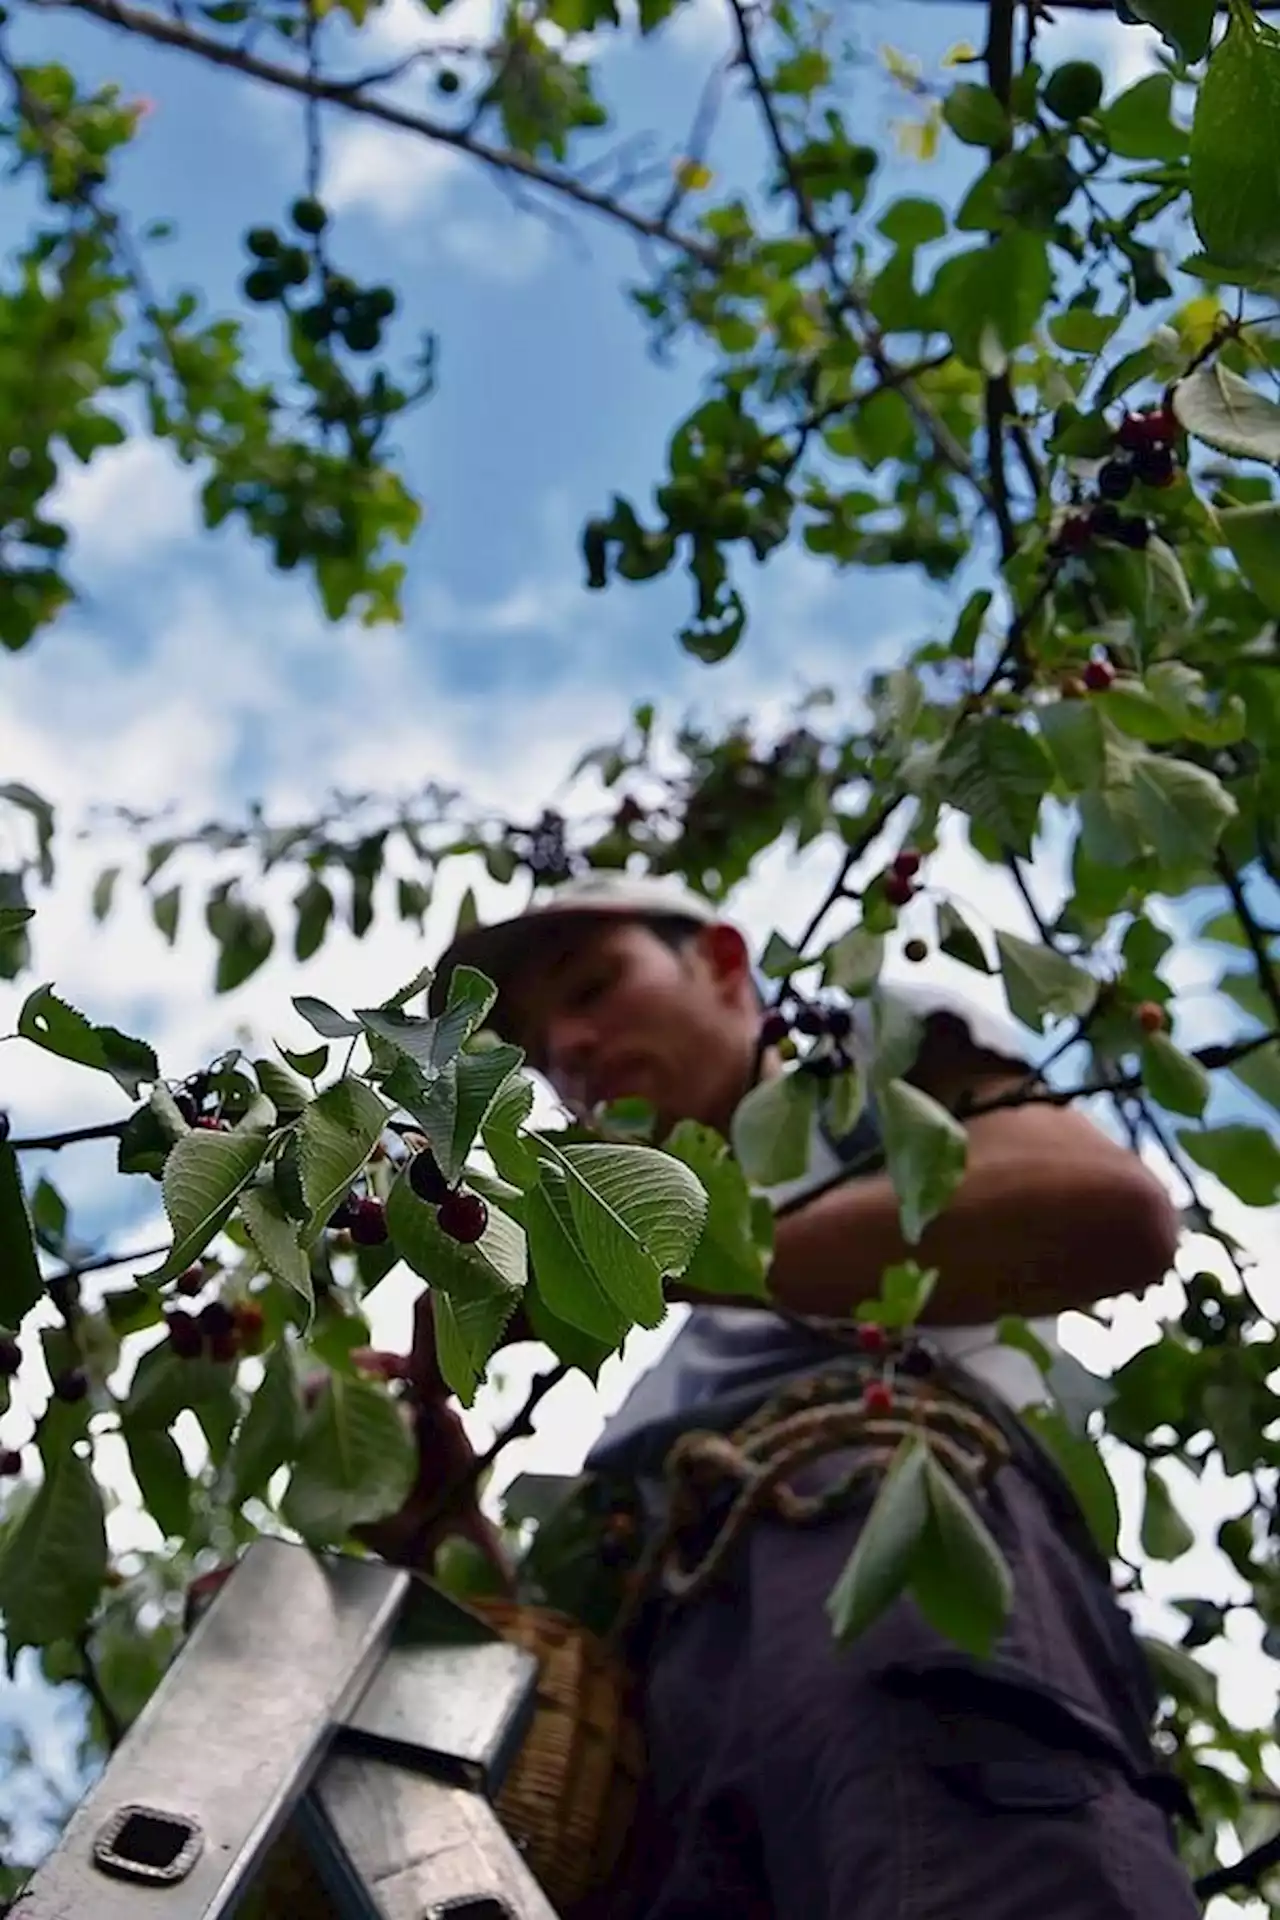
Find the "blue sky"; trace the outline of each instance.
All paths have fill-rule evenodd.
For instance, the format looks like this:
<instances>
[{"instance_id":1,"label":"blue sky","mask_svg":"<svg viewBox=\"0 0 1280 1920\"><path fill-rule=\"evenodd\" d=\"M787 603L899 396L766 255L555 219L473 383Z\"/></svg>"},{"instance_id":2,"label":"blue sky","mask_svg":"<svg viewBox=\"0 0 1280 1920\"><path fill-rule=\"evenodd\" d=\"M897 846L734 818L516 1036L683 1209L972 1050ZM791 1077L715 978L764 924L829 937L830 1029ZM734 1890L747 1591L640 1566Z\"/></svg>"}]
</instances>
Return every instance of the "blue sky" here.
<instances>
[{"instance_id":1,"label":"blue sky","mask_svg":"<svg viewBox=\"0 0 1280 1920\"><path fill-rule=\"evenodd\" d=\"M636 246L601 221L573 218L576 237L512 204L486 173L402 136L335 119L325 146L337 252L357 275L389 279L403 296L394 340L408 353L422 327L440 336L440 390L396 432L426 519L412 552L402 629L325 628L302 576L278 577L234 527L211 537L197 530L193 478L144 438L66 479L80 605L24 654L4 661L0 764L56 801L70 826L93 800L234 817L251 797L306 815L333 786L410 790L438 777L511 812L534 810L584 747L619 732L634 699L655 696L664 708L779 716L808 682L824 679L851 696L866 670L953 619L957 596L905 576L838 575L796 550L747 576L752 628L737 657L712 672L682 655L673 637L688 608L683 576L592 596L583 587L577 532L616 490L643 500L662 471L666 435L697 397L704 364L691 354L659 367L620 288L640 277ZM279 214L301 187L299 107L81 21L42 15L17 44L27 56L69 59L83 78L113 78L156 103L123 172L119 197L139 218L172 218L178 236L155 255L159 284L199 283L225 309L243 269L242 230ZM301 980L286 949L234 996L213 1000L208 937L189 921L170 954L129 895L102 929L88 919L87 890L106 855L63 840L61 881L37 921L35 979L50 978L94 1016L146 1032L170 1073L189 1070L229 1041L303 1038L288 1002ZM699 0L643 50L619 41L601 82L623 125L676 144L725 37L719 8ZM870 64L854 95L867 136L894 148L887 120L913 112L876 69L882 41L918 55L931 75L948 46L981 33L978 8L880 2L850 13ZM308 990L348 1004L396 987L424 958L416 935L386 919L365 944L335 935L305 972ZM5 1094L21 1131L118 1113L111 1086L11 1049ZM108 1150L86 1149L56 1166L82 1231L142 1246L155 1233L152 1200L115 1180ZM753 933L798 926L830 855L821 847L804 859L766 861L737 904ZM1041 58L1097 57L1117 90L1145 70L1152 37L1089 17L1061 19L1041 36ZM549 1410L519 1464L571 1469L589 1442L600 1410L584 1387ZM877 188L877 203L904 191L957 194L973 157L947 142L932 166L892 159ZM719 177L755 182L761 153L750 112L731 109L711 159ZM999 924L1018 925L1016 900L957 850L947 870L959 893ZM486 911L502 902L492 883L455 870L432 911L427 954L447 936L463 884L475 881ZM409 0L394 0L380 33L389 51L422 38L425 15ZM1099 1363L1149 1339L1152 1312L1129 1302ZM434 30L451 39L484 30L488 0L458 0ZM379 1312L382 1338L404 1331L411 1291L389 1284ZM24 195L11 190L0 212L0 241L10 247L24 230ZM603 1402L615 1403L652 1340L609 1374ZM26 1439L30 1417L19 1407L0 1426L6 1445ZM1207 976L1203 954L1179 962L1188 989ZM4 1028L28 979L0 993ZM1210 1020L1183 1027L1194 1040L1219 1037ZM508 1395L498 1391L476 1417L481 1428ZM530 1369L521 1358L509 1367L509 1392ZM264 355L276 351L269 317L260 326ZM1171 1590L1193 1584L1181 1566Z\"/></svg>"}]
</instances>

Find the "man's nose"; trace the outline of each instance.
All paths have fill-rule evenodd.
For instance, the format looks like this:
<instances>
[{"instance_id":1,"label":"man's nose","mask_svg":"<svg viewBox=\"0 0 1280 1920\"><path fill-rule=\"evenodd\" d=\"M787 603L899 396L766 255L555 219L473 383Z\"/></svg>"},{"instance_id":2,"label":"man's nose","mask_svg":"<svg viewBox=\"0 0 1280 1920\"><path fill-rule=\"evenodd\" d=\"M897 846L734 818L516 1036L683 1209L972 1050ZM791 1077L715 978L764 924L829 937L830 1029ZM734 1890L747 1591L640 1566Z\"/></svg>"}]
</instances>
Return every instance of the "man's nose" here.
<instances>
[{"instance_id":1,"label":"man's nose","mask_svg":"<svg viewBox=\"0 0 1280 1920\"><path fill-rule=\"evenodd\" d=\"M560 1011L548 1021L546 1036L546 1052L549 1071L556 1078L573 1082L580 1081L589 1067L596 1045L595 1026L587 1015L574 1011Z\"/></svg>"}]
</instances>

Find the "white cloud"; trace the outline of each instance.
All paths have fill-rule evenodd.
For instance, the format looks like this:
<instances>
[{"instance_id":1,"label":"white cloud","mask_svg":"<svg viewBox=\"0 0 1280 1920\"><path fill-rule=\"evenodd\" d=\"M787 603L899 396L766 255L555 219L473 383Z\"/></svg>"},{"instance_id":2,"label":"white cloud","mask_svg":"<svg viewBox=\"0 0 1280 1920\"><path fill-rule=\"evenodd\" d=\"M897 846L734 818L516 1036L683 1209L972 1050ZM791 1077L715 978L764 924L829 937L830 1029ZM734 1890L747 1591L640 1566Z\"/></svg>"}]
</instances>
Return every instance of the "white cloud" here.
<instances>
[{"instance_id":1,"label":"white cloud","mask_svg":"<svg viewBox=\"0 0 1280 1920\"><path fill-rule=\"evenodd\" d=\"M1109 12L1052 12L1039 26L1036 38L1036 58L1046 72L1068 60L1091 60L1105 75L1108 98L1123 91L1155 68L1164 44L1159 34L1151 27L1126 25Z\"/></svg>"},{"instance_id":2,"label":"white cloud","mask_svg":"<svg viewBox=\"0 0 1280 1920\"><path fill-rule=\"evenodd\" d=\"M366 211L388 225L400 225L422 217L441 205L465 166L457 149L368 121L347 120L334 128L326 144L323 194L334 212Z\"/></svg>"},{"instance_id":3,"label":"white cloud","mask_svg":"<svg viewBox=\"0 0 1280 1920\"><path fill-rule=\"evenodd\" d=\"M49 504L52 515L67 521L74 534L73 569L104 567L114 570L135 565L196 532L195 483L190 469L184 468L160 442L143 436L97 453L87 465L67 463Z\"/></svg>"}]
</instances>

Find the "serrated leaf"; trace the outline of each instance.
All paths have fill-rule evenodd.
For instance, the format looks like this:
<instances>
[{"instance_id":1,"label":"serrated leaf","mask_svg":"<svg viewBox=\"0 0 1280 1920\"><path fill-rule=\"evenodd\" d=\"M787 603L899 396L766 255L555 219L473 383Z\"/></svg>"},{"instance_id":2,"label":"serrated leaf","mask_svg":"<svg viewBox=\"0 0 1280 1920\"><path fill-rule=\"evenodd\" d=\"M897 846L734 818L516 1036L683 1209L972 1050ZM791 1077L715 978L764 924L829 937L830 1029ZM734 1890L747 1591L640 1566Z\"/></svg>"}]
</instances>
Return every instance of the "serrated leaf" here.
<instances>
[{"instance_id":1,"label":"serrated leaf","mask_svg":"<svg viewBox=\"0 0 1280 1920\"><path fill-rule=\"evenodd\" d=\"M926 1451L925 1482L930 1522L912 1568L911 1593L925 1616L938 1632L978 1658L988 1659L1008 1617L1013 1601L1013 1583L1009 1565L978 1510L948 1472Z\"/></svg>"},{"instance_id":2,"label":"serrated leaf","mask_svg":"<svg viewBox=\"0 0 1280 1920\"><path fill-rule=\"evenodd\" d=\"M901 1229L908 1245L917 1245L930 1221L944 1210L964 1175L967 1158L967 1136L962 1125L937 1100L905 1081L897 1079L887 1082L876 1097L888 1173L899 1201Z\"/></svg>"},{"instance_id":3,"label":"serrated leaf","mask_svg":"<svg viewBox=\"0 0 1280 1920\"><path fill-rule=\"evenodd\" d=\"M512 1076L500 1090L481 1124L482 1142L501 1178L523 1190L536 1183L539 1170L538 1158L533 1146L520 1134L533 1107L534 1097L532 1084L522 1076Z\"/></svg>"},{"instance_id":4,"label":"serrated leaf","mask_svg":"<svg viewBox=\"0 0 1280 1920\"><path fill-rule=\"evenodd\" d=\"M479 1028L497 996L487 977L468 967L457 967L451 976L445 1010L435 1017L407 1015L395 1000L410 996L419 989L417 980L392 1002L375 1009L357 1009L357 1015L366 1031L411 1058L428 1078L434 1077L458 1055L466 1040Z\"/></svg>"},{"instance_id":5,"label":"serrated leaf","mask_svg":"<svg viewBox=\"0 0 1280 1920\"><path fill-rule=\"evenodd\" d=\"M343 1016L325 1002L312 996L294 996L292 1003L295 1009L302 1018L326 1039L354 1038L363 1031L359 1021Z\"/></svg>"},{"instance_id":6,"label":"serrated leaf","mask_svg":"<svg viewBox=\"0 0 1280 1920\"><path fill-rule=\"evenodd\" d=\"M882 935L873 933L863 926L857 925L838 938L823 954L823 980L825 985L844 991L855 997L867 994L878 980L883 964L885 941Z\"/></svg>"},{"instance_id":7,"label":"serrated leaf","mask_svg":"<svg viewBox=\"0 0 1280 1920\"><path fill-rule=\"evenodd\" d=\"M595 1384L604 1363L619 1347L626 1331L619 1315L614 1322L616 1330L606 1342L556 1317L542 1298L537 1281L537 1264L535 1255L533 1276L523 1295L522 1306L532 1337L549 1348L561 1360L580 1371ZM582 1261L583 1271L589 1275L590 1271Z\"/></svg>"},{"instance_id":8,"label":"serrated leaf","mask_svg":"<svg viewBox=\"0 0 1280 1920\"><path fill-rule=\"evenodd\" d=\"M331 1215L366 1162L385 1126L388 1110L380 1096L360 1080L346 1076L322 1092L309 1104L297 1126L298 1162L304 1195L312 1213L304 1237L309 1244L323 1231Z\"/></svg>"},{"instance_id":9,"label":"serrated leaf","mask_svg":"<svg viewBox=\"0 0 1280 1920\"><path fill-rule=\"evenodd\" d=\"M707 1223L708 1203L704 1190L688 1166L657 1150L629 1145L572 1145L559 1150L544 1142L555 1165L565 1175L571 1211L579 1243L608 1294L633 1323L652 1328L660 1324L666 1312L662 1278L684 1274Z\"/></svg>"},{"instance_id":10,"label":"serrated leaf","mask_svg":"<svg viewBox=\"0 0 1280 1920\"><path fill-rule=\"evenodd\" d=\"M231 1215L239 1195L253 1177L263 1157L267 1143L266 1134L193 1130L175 1143L166 1158L162 1180L164 1206L174 1233L173 1247L161 1266L134 1276L142 1284L155 1284L175 1277L200 1256Z\"/></svg>"},{"instance_id":11,"label":"serrated leaf","mask_svg":"<svg viewBox=\"0 0 1280 1920\"><path fill-rule=\"evenodd\" d=\"M301 1226L288 1212L273 1190L254 1186L242 1194L239 1203L240 1215L253 1246L266 1270L306 1301L310 1308L313 1304L313 1288L310 1261L300 1239Z\"/></svg>"},{"instance_id":12,"label":"serrated leaf","mask_svg":"<svg viewBox=\"0 0 1280 1920\"><path fill-rule=\"evenodd\" d=\"M339 1544L357 1527L393 1514L406 1500L417 1473L416 1449L396 1403L385 1389L370 1380L330 1373L305 1421L296 1461L281 1506L282 1517L314 1548Z\"/></svg>"},{"instance_id":13,"label":"serrated leaf","mask_svg":"<svg viewBox=\"0 0 1280 1920\"><path fill-rule=\"evenodd\" d=\"M25 1646L48 1646L59 1641L74 1641L89 1621L98 1601L107 1565L104 1506L90 1464L68 1451L46 1461L46 1478L15 1525L0 1540L0 1616L11 1655Z\"/></svg>"},{"instance_id":14,"label":"serrated leaf","mask_svg":"<svg viewBox=\"0 0 1280 1920\"><path fill-rule=\"evenodd\" d=\"M1140 1537L1142 1551L1154 1559L1169 1561L1177 1559L1195 1544L1194 1532L1175 1506L1165 1481L1154 1466L1147 1464L1144 1475L1144 1506Z\"/></svg>"},{"instance_id":15,"label":"serrated leaf","mask_svg":"<svg viewBox=\"0 0 1280 1920\"><path fill-rule=\"evenodd\" d=\"M1011 1011L1022 1024L1042 1033L1048 1018L1082 1018L1093 1005L1098 989L1096 979L1072 960L1047 946L998 930L996 942L1006 996Z\"/></svg>"},{"instance_id":16,"label":"serrated leaf","mask_svg":"<svg viewBox=\"0 0 1280 1920\"><path fill-rule=\"evenodd\" d=\"M313 1098L311 1088L286 1067L265 1056L254 1061L254 1069L262 1094L272 1102L278 1116L300 1114Z\"/></svg>"},{"instance_id":17,"label":"serrated leaf","mask_svg":"<svg viewBox=\"0 0 1280 1920\"><path fill-rule=\"evenodd\" d=\"M126 1418L121 1420L121 1433L130 1457L130 1462L146 1508L166 1537L185 1537L191 1522L191 1484L178 1446L166 1430L148 1425L135 1425Z\"/></svg>"},{"instance_id":18,"label":"serrated leaf","mask_svg":"<svg viewBox=\"0 0 1280 1920\"><path fill-rule=\"evenodd\" d=\"M705 1227L682 1280L685 1287L706 1293L768 1298L767 1269L772 1240L763 1248L755 1237L757 1224L751 1191L726 1142L712 1129L689 1119L677 1123L663 1147L692 1170L707 1194L708 1210Z\"/></svg>"},{"instance_id":19,"label":"serrated leaf","mask_svg":"<svg viewBox=\"0 0 1280 1920\"><path fill-rule=\"evenodd\" d=\"M281 1339L268 1356L261 1382L236 1433L229 1458L233 1505L238 1506L252 1496L261 1493L279 1467L292 1458L303 1426L303 1408L294 1358L286 1342Z\"/></svg>"},{"instance_id":20,"label":"serrated leaf","mask_svg":"<svg viewBox=\"0 0 1280 1920\"><path fill-rule=\"evenodd\" d=\"M438 1225L436 1209L418 1200L404 1175L399 1176L393 1186L387 1201L387 1223L390 1235L407 1264L434 1288L459 1300L488 1298L496 1292L520 1293L527 1276L527 1252L525 1235L519 1224L497 1208L490 1208L484 1234L472 1245L463 1245L444 1234Z\"/></svg>"},{"instance_id":21,"label":"serrated leaf","mask_svg":"<svg viewBox=\"0 0 1280 1920\"><path fill-rule=\"evenodd\" d=\"M517 1297L514 1293L493 1294L485 1298L460 1300L439 1291L435 1296L434 1315L437 1354L443 1378L466 1408L473 1406L477 1387L485 1378L487 1363L514 1311Z\"/></svg>"},{"instance_id":22,"label":"serrated leaf","mask_svg":"<svg viewBox=\"0 0 1280 1920\"><path fill-rule=\"evenodd\" d=\"M938 944L941 951L957 961L985 975L990 975L991 968L980 940L956 905L948 899L939 902L937 909Z\"/></svg>"},{"instance_id":23,"label":"serrated leaf","mask_svg":"<svg viewBox=\"0 0 1280 1920\"><path fill-rule=\"evenodd\" d=\"M42 1296L43 1284L36 1250L34 1228L23 1186L17 1154L11 1144L0 1143L0 1326L17 1327Z\"/></svg>"},{"instance_id":24,"label":"serrated leaf","mask_svg":"<svg viewBox=\"0 0 1280 1920\"><path fill-rule=\"evenodd\" d=\"M1130 775L1135 814L1157 857L1178 871L1189 861L1210 862L1224 830L1239 812L1236 803L1216 775L1187 761L1138 752L1133 757Z\"/></svg>"},{"instance_id":25,"label":"serrated leaf","mask_svg":"<svg viewBox=\"0 0 1280 1920\"><path fill-rule=\"evenodd\" d=\"M1088 1436L1075 1431L1059 1409L1034 1404L1022 1410L1021 1416L1057 1463L1070 1486L1099 1551L1110 1561L1118 1550L1119 1508L1114 1483L1096 1446ZM1048 1373L1052 1389L1053 1368Z\"/></svg>"},{"instance_id":26,"label":"serrated leaf","mask_svg":"<svg viewBox=\"0 0 1280 1920\"><path fill-rule=\"evenodd\" d=\"M502 1044L481 1051L460 1053L433 1078L428 1078L414 1059L403 1058L382 1083L385 1095L406 1110L417 1122L429 1142L445 1178L452 1183L460 1176L480 1127L498 1093L520 1067L525 1056L519 1047Z\"/></svg>"},{"instance_id":27,"label":"serrated leaf","mask_svg":"<svg viewBox=\"0 0 1280 1920\"><path fill-rule=\"evenodd\" d=\"M232 1410L232 1363L218 1363L206 1358L184 1359L175 1354L167 1341L160 1341L141 1356L129 1386L125 1414L136 1427L169 1429L182 1411L208 1408L222 1400L228 1410Z\"/></svg>"},{"instance_id":28,"label":"serrated leaf","mask_svg":"<svg viewBox=\"0 0 1280 1920\"><path fill-rule=\"evenodd\" d=\"M1144 1085L1152 1097L1168 1111L1196 1118L1203 1113L1210 1091L1210 1077L1199 1062L1182 1052L1165 1033L1155 1033L1145 1037L1141 1049L1141 1068Z\"/></svg>"},{"instance_id":29,"label":"serrated leaf","mask_svg":"<svg viewBox=\"0 0 1280 1920\"><path fill-rule=\"evenodd\" d=\"M108 1026L93 1026L82 1013L54 995L50 985L43 985L28 995L18 1015L18 1033L43 1049L74 1062L108 1073L131 1099L137 1097L141 1085L158 1079L158 1065L151 1047Z\"/></svg>"},{"instance_id":30,"label":"serrated leaf","mask_svg":"<svg viewBox=\"0 0 1280 1920\"><path fill-rule=\"evenodd\" d=\"M1280 1201L1280 1148L1268 1132L1259 1127L1242 1124L1230 1124L1206 1130L1179 1129L1179 1143L1196 1163L1217 1178L1247 1206L1266 1207Z\"/></svg>"},{"instance_id":31,"label":"serrated leaf","mask_svg":"<svg viewBox=\"0 0 1280 1920\"><path fill-rule=\"evenodd\" d=\"M1192 214L1206 253L1227 267L1259 268L1280 266L1280 38L1243 3L1231 6L1227 32L1214 50L1197 95L1189 152Z\"/></svg>"},{"instance_id":32,"label":"serrated leaf","mask_svg":"<svg viewBox=\"0 0 1280 1920\"><path fill-rule=\"evenodd\" d=\"M1101 784L1105 776L1106 755L1102 719L1096 701L1063 698L1038 710L1037 719L1040 731L1062 780L1070 793L1081 793Z\"/></svg>"},{"instance_id":33,"label":"serrated leaf","mask_svg":"<svg viewBox=\"0 0 1280 1920\"><path fill-rule=\"evenodd\" d=\"M782 1185L805 1175L812 1150L812 1133L817 1106L817 1085L811 1076L792 1071L761 1082L747 1093L732 1117L730 1133L732 1147L749 1182L767 1188Z\"/></svg>"},{"instance_id":34,"label":"serrated leaf","mask_svg":"<svg viewBox=\"0 0 1280 1920\"><path fill-rule=\"evenodd\" d=\"M897 1599L907 1586L928 1527L930 1514L926 1475L927 1455L924 1443L913 1435L900 1442L848 1561L827 1600L826 1608L836 1639L846 1644L854 1640Z\"/></svg>"},{"instance_id":35,"label":"serrated leaf","mask_svg":"<svg viewBox=\"0 0 1280 1920\"><path fill-rule=\"evenodd\" d=\"M599 1342L607 1354L617 1350L628 1331L628 1319L613 1300L580 1245L564 1175L555 1166L544 1167L542 1180L526 1194L525 1223L538 1300L556 1321Z\"/></svg>"},{"instance_id":36,"label":"serrated leaf","mask_svg":"<svg viewBox=\"0 0 1280 1920\"><path fill-rule=\"evenodd\" d=\"M966 722L937 759L937 785L940 796L1011 851L1029 858L1043 800L1053 782L1054 768L1041 741L1010 721L998 718Z\"/></svg>"},{"instance_id":37,"label":"serrated leaf","mask_svg":"<svg viewBox=\"0 0 1280 1920\"><path fill-rule=\"evenodd\" d=\"M1174 385L1172 396L1173 409L1184 430L1218 451L1280 465L1280 405L1269 399L1244 378L1216 361L1205 364Z\"/></svg>"},{"instance_id":38,"label":"serrated leaf","mask_svg":"<svg viewBox=\"0 0 1280 1920\"><path fill-rule=\"evenodd\" d=\"M1218 510L1218 521L1223 535L1243 574L1267 611L1280 617L1280 501L1267 502Z\"/></svg>"}]
</instances>

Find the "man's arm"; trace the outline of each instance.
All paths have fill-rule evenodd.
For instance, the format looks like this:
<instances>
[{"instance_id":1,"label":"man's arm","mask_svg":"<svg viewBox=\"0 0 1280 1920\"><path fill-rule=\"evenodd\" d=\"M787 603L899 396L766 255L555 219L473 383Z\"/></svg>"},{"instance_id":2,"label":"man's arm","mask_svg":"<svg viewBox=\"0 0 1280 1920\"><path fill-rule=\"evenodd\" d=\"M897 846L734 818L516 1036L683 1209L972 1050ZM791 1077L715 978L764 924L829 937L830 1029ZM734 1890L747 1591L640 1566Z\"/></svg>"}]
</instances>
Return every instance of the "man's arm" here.
<instances>
[{"instance_id":1,"label":"man's arm","mask_svg":"<svg viewBox=\"0 0 1280 1920\"><path fill-rule=\"evenodd\" d=\"M939 1280L922 1320L933 1326L982 1324L1010 1313L1031 1317L1090 1307L1100 1299L1141 1290L1162 1278L1174 1260L1179 1234L1176 1211L1164 1188L1134 1153L1117 1145L1078 1111L1034 1103L976 1116L967 1123L969 1150L966 1174L947 1208L913 1248L901 1236L896 1196L886 1173L874 1174L831 1187L776 1222L774 1258L768 1281L773 1302L796 1313L840 1317L878 1293L883 1269L909 1257L938 1270ZM1028 1072L977 1048L961 1022L946 1014L931 1021L911 1080L952 1110L967 1096L976 1103L1025 1085Z\"/></svg>"}]
</instances>

